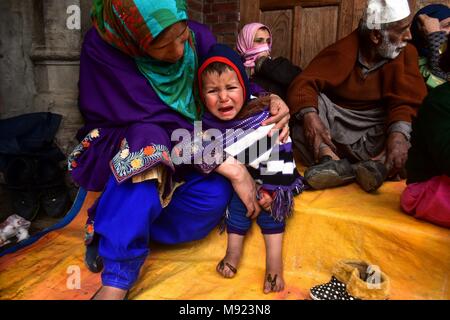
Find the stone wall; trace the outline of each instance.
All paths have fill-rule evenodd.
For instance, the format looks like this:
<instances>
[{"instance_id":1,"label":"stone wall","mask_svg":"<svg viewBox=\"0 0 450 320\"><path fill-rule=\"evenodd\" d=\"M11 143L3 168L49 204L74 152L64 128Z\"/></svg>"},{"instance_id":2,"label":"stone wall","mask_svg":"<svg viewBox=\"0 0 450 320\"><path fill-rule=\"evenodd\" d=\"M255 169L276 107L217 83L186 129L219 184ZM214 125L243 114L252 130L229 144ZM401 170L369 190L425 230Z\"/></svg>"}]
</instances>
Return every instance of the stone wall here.
<instances>
[{"instance_id":1,"label":"stone wall","mask_svg":"<svg viewBox=\"0 0 450 320\"><path fill-rule=\"evenodd\" d=\"M16 0L2 0L0 3L0 118L4 118L29 112L33 109L33 98L36 91L33 70L33 64L30 58L30 54L32 45L32 36L31 31L33 27L33 20L30 14L33 10L32 1Z\"/></svg>"},{"instance_id":2,"label":"stone wall","mask_svg":"<svg viewBox=\"0 0 450 320\"><path fill-rule=\"evenodd\" d=\"M0 118L6 118L22 114L36 112L51 112L63 115L63 120L57 135L57 143L63 152L68 154L77 143L74 137L77 130L83 122L77 106L78 91L77 86L79 70L79 55L82 38L82 29L72 29L67 28L67 20L70 16L66 9L74 5L79 8L81 4L79 0L1 0L0 5L1 46L0 51L0 63L2 78L0 84Z\"/></svg>"}]
</instances>

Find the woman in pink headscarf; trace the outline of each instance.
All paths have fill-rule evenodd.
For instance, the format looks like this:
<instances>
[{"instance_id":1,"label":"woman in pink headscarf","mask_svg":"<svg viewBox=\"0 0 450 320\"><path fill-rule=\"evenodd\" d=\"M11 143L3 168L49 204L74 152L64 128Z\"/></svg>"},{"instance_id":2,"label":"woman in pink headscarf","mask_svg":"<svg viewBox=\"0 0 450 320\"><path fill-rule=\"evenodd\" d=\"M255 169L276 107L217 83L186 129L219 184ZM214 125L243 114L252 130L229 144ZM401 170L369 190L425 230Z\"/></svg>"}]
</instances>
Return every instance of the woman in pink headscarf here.
<instances>
[{"instance_id":1,"label":"woman in pink headscarf","mask_svg":"<svg viewBox=\"0 0 450 320\"><path fill-rule=\"evenodd\" d=\"M240 32L238 36L236 47L237 50L243 59L244 64L250 76L253 75L256 61L258 58L263 56L270 57L271 48L272 42L272 36L270 31L268 27L260 23L251 23L244 26Z\"/></svg>"},{"instance_id":2,"label":"woman in pink headscarf","mask_svg":"<svg viewBox=\"0 0 450 320\"><path fill-rule=\"evenodd\" d=\"M283 57L279 57L275 59L271 59L272 41L272 35L270 30L266 25L259 23L249 23L243 27L239 34L237 39L236 48L242 59L248 75L251 81L264 89L265 91L277 94L284 100L286 96L286 92L288 87L294 78L302 71L300 67L294 65L287 59Z\"/></svg>"}]
</instances>

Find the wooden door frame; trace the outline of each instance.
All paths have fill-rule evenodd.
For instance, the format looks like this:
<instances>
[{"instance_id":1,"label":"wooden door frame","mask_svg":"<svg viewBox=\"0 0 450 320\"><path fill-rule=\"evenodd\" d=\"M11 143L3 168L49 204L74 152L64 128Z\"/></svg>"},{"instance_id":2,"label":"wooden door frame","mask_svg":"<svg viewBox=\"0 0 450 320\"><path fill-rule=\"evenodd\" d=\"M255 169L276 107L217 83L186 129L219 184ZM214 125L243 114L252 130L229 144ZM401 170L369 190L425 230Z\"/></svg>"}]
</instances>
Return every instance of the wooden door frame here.
<instances>
[{"instance_id":1,"label":"wooden door frame","mask_svg":"<svg viewBox=\"0 0 450 320\"><path fill-rule=\"evenodd\" d=\"M280 10L284 10L293 9L293 20L294 22L291 42L292 44L292 50L291 54L294 64L300 65L301 50L300 39L297 35L301 33L301 24L302 10L305 8L310 8L328 6L338 6L338 10L339 14L336 38L340 39L351 33L354 24L353 21L354 6L355 0L240 0L240 29L246 24L252 22L261 22L261 11Z\"/></svg>"},{"instance_id":2,"label":"wooden door frame","mask_svg":"<svg viewBox=\"0 0 450 320\"><path fill-rule=\"evenodd\" d=\"M260 15L261 10L265 11L268 10L275 10L294 9L294 15L301 15L301 8L309 8L325 6L339 6L339 12L338 31L337 38L339 39L351 33L353 22L354 4L355 0L240 0L240 28L246 24L252 22L259 22L261 18Z\"/></svg>"}]
</instances>

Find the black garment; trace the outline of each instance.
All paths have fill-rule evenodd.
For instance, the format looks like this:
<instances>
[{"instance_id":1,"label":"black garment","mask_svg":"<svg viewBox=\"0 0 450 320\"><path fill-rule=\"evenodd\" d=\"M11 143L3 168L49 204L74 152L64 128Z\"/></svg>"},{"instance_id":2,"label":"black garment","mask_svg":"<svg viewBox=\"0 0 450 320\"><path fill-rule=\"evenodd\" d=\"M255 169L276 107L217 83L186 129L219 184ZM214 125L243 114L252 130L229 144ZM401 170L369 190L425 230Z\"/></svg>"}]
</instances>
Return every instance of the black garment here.
<instances>
[{"instance_id":1,"label":"black garment","mask_svg":"<svg viewBox=\"0 0 450 320\"><path fill-rule=\"evenodd\" d=\"M4 172L6 186L10 191L10 196L14 213L19 215L30 221L36 217L40 208L49 216L58 217L65 213L70 201L68 190L65 183L64 174L59 166L59 162L65 160L65 156L55 144L54 139L62 119L61 115L50 113L32 113L6 119L0 120L0 171Z\"/></svg>"},{"instance_id":2,"label":"black garment","mask_svg":"<svg viewBox=\"0 0 450 320\"><path fill-rule=\"evenodd\" d=\"M450 176L450 83L446 82L432 90L425 100L419 110L417 117L413 122L412 128L411 147L408 154L408 159L406 163L407 175L407 184L426 181L434 177L444 175Z\"/></svg>"},{"instance_id":3,"label":"black garment","mask_svg":"<svg viewBox=\"0 0 450 320\"><path fill-rule=\"evenodd\" d=\"M9 160L17 156L27 156L40 157L57 161L61 161L65 159L64 155L53 141L62 119L61 115L45 112L35 113L27 114L11 118L0 120L0 171L4 171Z\"/></svg>"},{"instance_id":4,"label":"black garment","mask_svg":"<svg viewBox=\"0 0 450 320\"><path fill-rule=\"evenodd\" d=\"M257 84L267 91L278 95L284 100L286 100L287 90L294 78L302 72L301 68L293 64L287 59L283 57L279 57L274 59L265 59L260 68L255 68L255 74L252 76L251 81Z\"/></svg>"}]
</instances>

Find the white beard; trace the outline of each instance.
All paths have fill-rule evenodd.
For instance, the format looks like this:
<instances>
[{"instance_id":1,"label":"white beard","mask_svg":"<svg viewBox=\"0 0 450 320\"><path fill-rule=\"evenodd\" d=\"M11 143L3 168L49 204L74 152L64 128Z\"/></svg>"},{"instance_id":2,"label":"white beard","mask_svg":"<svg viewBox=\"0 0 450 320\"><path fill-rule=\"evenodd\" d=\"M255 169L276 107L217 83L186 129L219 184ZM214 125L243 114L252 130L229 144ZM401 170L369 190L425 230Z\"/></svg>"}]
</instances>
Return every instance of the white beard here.
<instances>
[{"instance_id":1,"label":"white beard","mask_svg":"<svg viewBox=\"0 0 450 320\"><path fill-rule=\"evenodd\" d=\"M386 59L395 59L401 53L402 49L406 47L407 43L403 42L399 44L392 43L389 39L388 32L385 30L383 30L382 33L383 38L382 43L378 49L377 50L378 54L382 57Z\"/></svg>"}]
</instances>

